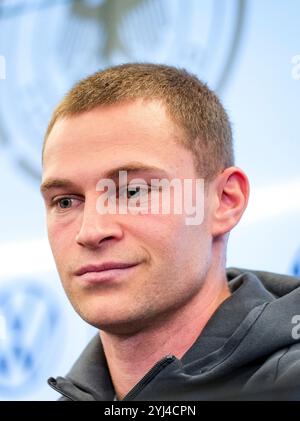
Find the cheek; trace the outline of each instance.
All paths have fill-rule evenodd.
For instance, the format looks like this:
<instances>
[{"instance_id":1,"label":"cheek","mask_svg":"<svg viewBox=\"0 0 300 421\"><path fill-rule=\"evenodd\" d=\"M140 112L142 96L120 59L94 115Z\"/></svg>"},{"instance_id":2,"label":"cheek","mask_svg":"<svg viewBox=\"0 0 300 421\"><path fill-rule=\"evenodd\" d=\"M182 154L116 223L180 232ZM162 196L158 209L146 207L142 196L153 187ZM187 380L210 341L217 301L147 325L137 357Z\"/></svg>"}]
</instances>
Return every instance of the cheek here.
<instances>
[{"instance_id":1,"label":"cheek","mask_svg":"<svg viewBox=\"0 0 300 421\"><path fill-rule=\"evenodd\" d=\"M204 223L198 226L189 226L185 224L185 218L181 215L144 215L135 218L135 223L131 227L131 232L133 236L140 239L145 247L151 255L152 258L166 263L176 265L193 258L195 260L199 259L199 254L204 246L208 241L207 229Z\"/></svg>"},{"instance_id":2,"label":"cheek","mask_svg":"<svg viewBox=\"0 0 300 421\"><path fill-rule=\"evenodd\" d=\"M61 260L65 260L69 251L71 250L74 243L74 231L71 224L67 225L62 222L53 221L50 217L47 222L48 237L50 246L55 260L58 265Z\"/></svg>"}]
</instances>

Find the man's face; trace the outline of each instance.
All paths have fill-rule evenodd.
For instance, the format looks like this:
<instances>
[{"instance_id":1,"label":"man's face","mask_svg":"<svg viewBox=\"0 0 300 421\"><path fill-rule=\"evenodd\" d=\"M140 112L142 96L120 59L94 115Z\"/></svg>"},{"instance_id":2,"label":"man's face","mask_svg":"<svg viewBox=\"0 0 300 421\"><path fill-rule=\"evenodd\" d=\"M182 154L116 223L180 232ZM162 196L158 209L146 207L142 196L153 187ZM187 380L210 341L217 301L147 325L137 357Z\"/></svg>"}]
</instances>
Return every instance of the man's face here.
<instances>
[{"instance_id":1,"label":"man's face","mask_svg":"<svg viewBox=\"0 0 300 421\"><path fill-rule=\"evenodd\" d=\"M53 179L62 179L71 181L71 186L52 187L43 192L47 211L48 236L59 274L66 292L76 311L89 323L103 330L122 333L135 332L150 323L161 320L188 303L200 290L209 268L211 257L211 241L206 214L202 225L186 225L184 214L100 214L95 207L100 194L95 185L113 169L134 167L137 163L162 169L129 171L127 175L128 181L138 177L149 183L152 178L187 179L199 178L195 171L192 153L179 144L176 138L183 135L168 117L163 106L157 102L136 101L129 103L103 107L58 121L48 137L44 154L43 183ZM100 279L78 275L78 270L87 265L101 264L107 262L115 262L136 265L125 269L107 271L105 276Z\"/></svg>"}]
</instances>

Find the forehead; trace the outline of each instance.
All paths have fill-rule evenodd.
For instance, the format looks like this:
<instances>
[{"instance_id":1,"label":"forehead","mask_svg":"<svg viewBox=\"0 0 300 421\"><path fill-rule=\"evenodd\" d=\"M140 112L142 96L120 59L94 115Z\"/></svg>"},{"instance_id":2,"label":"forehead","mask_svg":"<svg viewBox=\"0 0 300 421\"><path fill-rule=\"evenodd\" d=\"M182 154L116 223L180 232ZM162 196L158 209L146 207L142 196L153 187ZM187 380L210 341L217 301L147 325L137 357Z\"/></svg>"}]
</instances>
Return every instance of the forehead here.
<instances>
[{"instance_id":1,"label":"forehead","mask_svg":"<svg viewBox=\"0 0 300 421\"><path fill-rule=\"evenodd\" d=\"M112 167L116 167L130 161L136 161L162 168L173 173L181 173L183 169L193 168L193 158L191 152L180 144L180 138L184 133L175 125L167 115L164 106L156 101L138 101L133 103L121 104L102 107L68 118L58 120L49 135L44 152L43 173L61 173L64 177L76 173L83 168L86 174L94 169L108 171Z\"/></svg>"}]
</instances>

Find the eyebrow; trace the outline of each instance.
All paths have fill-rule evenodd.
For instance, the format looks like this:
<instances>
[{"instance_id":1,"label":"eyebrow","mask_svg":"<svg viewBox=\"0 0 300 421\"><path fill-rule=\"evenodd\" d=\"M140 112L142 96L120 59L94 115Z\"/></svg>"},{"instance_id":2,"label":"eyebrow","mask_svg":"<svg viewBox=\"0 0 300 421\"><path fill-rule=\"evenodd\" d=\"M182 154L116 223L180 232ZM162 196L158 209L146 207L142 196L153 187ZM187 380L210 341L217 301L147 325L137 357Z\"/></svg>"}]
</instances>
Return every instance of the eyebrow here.
<instances>
[{"instance_id":1,"label":"eyebrow","mask_svg":"<svg viewBox=\"0 0 300 421\"><path fill-rule=\"evenodd\" d=\"M59 188L70 188L75 187L75 184L69 180L67 179L62 179L48 178L50 179L46 180L41 184L40 189L41 192L44 193L52 189Z\"/></svg>"},{"instance_id":2,"label":"eyebrow","mask_svg":"<svg viewBox=\"0 0 300 421\"><path fill-rule=\"evenodd\" d=\"M169 178L169 174L161 168L155 166L151 166L138 162L130 162L128 164L113 168L107 171L101 178L107 178L115 180L119 179L119 171L128 171L126 172L133 175L141 172L149 174L154 173L161 178ZM59 189L68 188L72 188L77 187L75 183L68 179L60 178L48 178L41 184L40 189L41 193L45 193L50 190L55 188Z\"/></svg>"}]
</instances>

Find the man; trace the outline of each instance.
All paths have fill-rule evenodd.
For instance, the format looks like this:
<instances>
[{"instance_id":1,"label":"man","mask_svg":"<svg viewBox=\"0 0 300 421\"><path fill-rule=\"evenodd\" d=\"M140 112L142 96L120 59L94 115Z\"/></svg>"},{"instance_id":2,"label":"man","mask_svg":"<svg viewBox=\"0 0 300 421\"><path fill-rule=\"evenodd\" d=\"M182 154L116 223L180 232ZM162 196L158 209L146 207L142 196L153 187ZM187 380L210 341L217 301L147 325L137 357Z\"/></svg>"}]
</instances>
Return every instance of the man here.
<instances>
[{"instance_id":1,"label":"man","mask_svg":"<svg viewBox=\"0 0 300 421\"><path fill-rule=\"evenodd\" d=\"M295 316L300 313L300 280L285 276L234 269L226 271L226 249L229 233L239 221L247 205L250 184L243 171L234 165L231 128L227 115L215 94L194 76L169 66L146 64L126 64L99 72L78 83L65 97L55 110L47 130L43 151L43 178L41 188L46 207L49 240L63 286L75 310L88 323L98 328L100 332L87 347L66 378L49 379L49 384L62 395L62 400L174 400L236 398L237 391L250 395L253 391L300 386L300 347ZM185 188L187 180L193 180L189 199L194 205L197 192L202 191L201 200L194 209L203 216L195 222L187 222L186 206L181 213L173 210L180 202L173 189L155 188L152 180L176 181ZM145 204L149 205L150 198L160 200L158 212L145 211ZM204 180L204 189L198 188L197 180ZM166 196L172 206L165 212ZM137 205L130 210L132 197Z\"/></svg>"}]
</instances>

